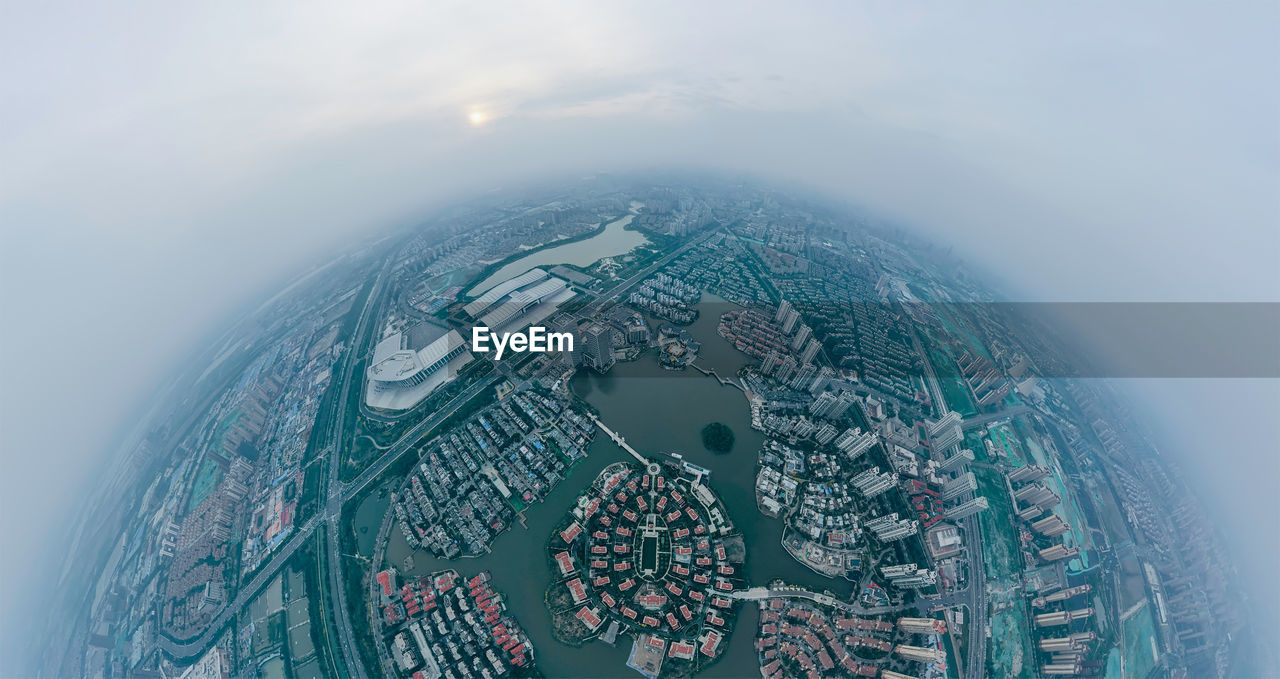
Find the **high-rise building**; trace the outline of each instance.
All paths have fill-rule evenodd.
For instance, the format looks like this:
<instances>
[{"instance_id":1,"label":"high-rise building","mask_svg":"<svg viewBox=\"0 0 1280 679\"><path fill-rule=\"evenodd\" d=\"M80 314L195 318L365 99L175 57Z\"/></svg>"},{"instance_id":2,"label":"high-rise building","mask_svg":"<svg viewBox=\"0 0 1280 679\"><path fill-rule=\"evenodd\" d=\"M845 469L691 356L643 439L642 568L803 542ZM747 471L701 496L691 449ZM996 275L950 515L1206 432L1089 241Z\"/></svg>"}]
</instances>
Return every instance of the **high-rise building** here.
<instances>
[{"instance_id":1,"label":"high-rise building","mask_svg":"<svg viewBox=\"0 0 1280 679\"><path fill-rule=\"evenodd\" d=\"M1042 514L1044 511L1033 505L1017 511L1018 518L1027 521L1034 519Z\"/></svg>"},{"instance_id":2,"label":"high-rise building","mask_svg":"<svg viewBox=\"0 0 1280 679\"><path fill-rule=\"evenodd\" d=\"M1079 551L1077 547L1067 547L1062 544L1056 544L1049 547L1039 550L1038 554L1040 558L1048 562L1058 561L1076 556Z\"/></svg>"},{"instance_id":3,"label":"high-rise building","mask_svg":"<svg viewBox=\"0 0 1280 679\"><path fill-rule=\"evenodd\" d=\"M799 313L793 309L789 309L782 321L781 329L784 334L790 335L799 321Z\"/></svg>"},{"instance_id":4,"label":"high-rise building","mask_svg":"<svg viewBox=\"0 0 1280 679\"><path fill-rule=\"evenodd\" d=\"M583 356L582 338L578 330L578 319L570 315L565 315L558 319L552 327L555 332L567 334L573 336L572 349L562 352L562 359L568 366L576 368L582 364Z\"/></svg>"},{"instance_id":5,"label":"high-rise building","mask_svg":"<svg viewBox=\"0 0 1280 679\"><path fill-rule=\"evenodd\" d=\"M1032 529L1043 536L1053 537L1069 531L1069 525L1056 515L1050 515L1031 524Z\"/></svg>"},{"instance_id":6,"label":"high-rise building","mask_svg":"<svg viewBox=\"0 0 1280 679\"><path fill-rule=\"evenodd\" d=\"M894 649L894 653L901 657L906 659L924 663L937 664L942 662L945 658L942 652L937 649L903 645L899 644Z\"/></svg>"},{"instance_id":7,"label":"high-rise building","mask_svg":"<svg viewBox=\"0 0 1280 679\"><path fill-rule=\"evenodd\" d=\"M615 363L612 340L612 329L607 325L600 323L592 323L583 331L584 361L599 373L606 373Z\"/></svg>"},{"instance_id":8,"label":"high-rise building","mask_svg":"<svg viewBox=\"0 0 1280 679\"><path fill-rule=\"evenodd\" d=\"M786 356L782 361L777 370L775 377L779 382L784 384L789 383L790 379L794 376L797 366L795 359L790 356Z\"/></svg>"},{"instance_id":9,"label":"high-rise building","mask_svg":"<svg viewBox=\"0 0 1280 679\"><path fill-rule=\"evenodd\" d=\"M774 318L774 322L780 324L784 321L792 310L792 306L787 300L782 300L778 307L777 311Z\"/></svg>"},{"instance_id":10,"label":"high-rise building","mask_svg":"<svg viewBox=\"0 0 1280 679\"><path fill-rule=\"evenodd\" d=\"M810 327L802 324L790 344L791 351L799 351L811 337L812 331Z\"/></svg>"},{"instance_id":11,"label":"high-rise building","mask_svg":"<svg viewBox=\"0 0 1280 679\"><path fill-rule=\"evenodd\" d=\"M958 443L963 439L963 433L960 425L961 419L960 415L954 411L950 411L937 421L932 423L928 427L929 439L928 443L930 450L937 454L947 450Z\"/></svg>"},{"instance_id":12,"label":"high-rise building","mask_svg":"<svg viewBox=\"0 0 1280 679\"><path fill-rule=\"evenodd\" d=\"M643 323L636 323L626 326L626 335L628 344L644 344L648 342L650 337L650 331L648 326Z\"/></svg>"},{"instance_id":13,"label":"high-rise building","mask_svg":"<svg viewBox=\"0 0 1280 679\"><path fill-rule=\"evenodd\" d=\"M956 520L971 516L985 510L988 506L987 497L979 496L946 510L945 513L946 518Z\"/></svg>"},{"instance_id":14,"label":"high-rise building","mask_svg":"<svg viewBox=\"0 0 1280 679\"><path fill-rule=\"evenodd\" d=\"M762 361L761 368L761 373L766 376L768 376L776 370L780 356L777 350L770 350Z\"/></svg>"},{"instance_id":15,"label":"high-rise building","mask_svg":"<svg viewBox=\"0 0 1280 679\"><path fill-rule=\"evenodd\" d=\"M851 482L865 497L873 497L888 490L896 484L898 477L892 472L882 472L873 467L862 472L852 478Z\"/></svg>"},{"instance_id":16,"label":"high-rise building","mask_svg":"<svg viewBox=\"0 0 1280 679\"><path fill-rule=\"evenodd\" d=\"M829 417L836 419L843 417L856 401L858 397L851 391L843 391L837 398L836 406Z\"/></svg>"},{"instance_id":17,"label":"high-rise building","mask_svg":"<svg viewBox=\"0 0 1280 679\"><path fill-rule=\"evenodd\" d=\"M1033 465L1026 465L1009 472L1008 477L1009 481L1013 483L1032 483L1040 480L1049 474L1049 469L1045 467Z\"/></svg>"},{"instance_id":18,"label":"high-rise building","mask_svg":"<svg viewBox=\"0 0 1280 679\"><path fill-rule=\"evenodd\" d=\"M794 389L807 392L817 373L817 368L811 363L804 363L797 372L794 378L790 381L790 386Z\"/></svg>"},{"instance_id":19,"label":"high-rise building","mask_svg":"<svg viewBox=\"0 0 1280 679\"><path fill-rule=\"evenodd\" d=\"M945 459L938 467L939 471L946 473L954 472L970 463L974 460L974 453L968 449L962 449L957 453Z\"/></svg>"},{"instance_id":20,"label":"high-rise building","mask_svg":"<svg viewBox=\"0 0 1280 679\"><path fill-rule=\"evenodd\" d=\"M807 344L799 356L802 363L810 363L821 349L821 344L815 339L809 339Z\"/></svg>"},{"instance_id":21,"label":"high-rise building","mask_svg":"<svg viewBox=\"0 0 1280 679\"><path fill-rule=\"evenodd\" d=\"M831 380L835 376L835 372L827 366L823 366L819 370L817 377L813 381L809 389L811 394L815 394L826 389Z\"/></svg>"},{"instance_id":22,"label":"high-rise building","mask_svg":"<svg viewBox=\"0 0 1280 679\"><path fill-rule=\"evenodd\" d=\"M878 439L878 435L873 432L862 433L857 427L848 429L835 440L835 445L847 458L851 460L861 455L873 446Z\"/></svg>"},{"instance_id":23,"label":"high-rise building","mask_svg":"<svg viewBox=\"0 0 1280 679\"><path fill-rule=\"evenodd\" d=\"M898 619L897 624L900 631L913 634L944 634L946 631L946 621L930 618L924 618L904 617Z\"/></svg>"},{"instance_id":24,"label":"high-rise building","mask_svg":"<svg viewBox=\"0 0 1280 679\"><path fill-rule=\"evenodd\" d=\"M977 487L975 476L972 472L966 472L956 478L949 481L944 484L942 490L941 497L944 502L948 502L961 496L975 491Z\"/></svg>"},{"instance_id":25,"label":"high-rise building","mask_svg":"<svg viewBox=\"0 0 1280 679\"><path fill-rule=\"evenodd\" d=\"M834 408L836 404L837 400L835 396L829 393L824 392L817 397L809 406L809 412L816 417L827 417Z\"/></svg>"}]
</instances>

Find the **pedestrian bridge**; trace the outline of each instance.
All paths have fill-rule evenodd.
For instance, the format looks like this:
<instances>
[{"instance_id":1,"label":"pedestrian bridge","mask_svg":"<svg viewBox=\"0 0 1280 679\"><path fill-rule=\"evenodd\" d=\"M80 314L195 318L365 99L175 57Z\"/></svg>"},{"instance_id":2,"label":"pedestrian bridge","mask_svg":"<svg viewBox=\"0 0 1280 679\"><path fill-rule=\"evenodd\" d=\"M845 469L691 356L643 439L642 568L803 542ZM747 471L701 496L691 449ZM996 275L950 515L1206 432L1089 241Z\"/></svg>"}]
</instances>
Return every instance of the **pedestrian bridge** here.
<instances>
[{"instance_id":1,"label":"pedestrian bridge","mask_svg":"<svg viewBox=\"0 0 1280 679\"><path fill-rule=\"evenodd\" d=\"M620 447L638 460L642 464L649 464L648 460L625 442L625 438L621 435L608 427L593 414L589 414L594 423L616 443Z\"/></svg>"}]
</instances>

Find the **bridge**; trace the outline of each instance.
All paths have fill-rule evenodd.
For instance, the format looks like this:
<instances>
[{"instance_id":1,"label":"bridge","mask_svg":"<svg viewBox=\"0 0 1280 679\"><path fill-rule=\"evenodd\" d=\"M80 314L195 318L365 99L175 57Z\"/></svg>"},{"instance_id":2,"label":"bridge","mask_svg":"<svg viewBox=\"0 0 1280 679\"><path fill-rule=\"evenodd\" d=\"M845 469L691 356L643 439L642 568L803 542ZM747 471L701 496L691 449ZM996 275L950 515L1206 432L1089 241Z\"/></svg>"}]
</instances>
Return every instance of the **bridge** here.
<instances>
[{"instance_id":1,"label":"bridge","mask_svg":"<svg viewBox=\"0 0 1280 679\"><path fill-rule=\"evenodd\" d=\"M608 427L593 414L589 414L594 423L620 447L638 460L642 464L648 464L650 461L625 442L625 438Z\"/></svg>"},{"instance_id":2,"label":"bridge","mask_svg":"<svg viewBox=\"0 0 1280 679\"><path fill-rule=\"evenodd\" d=\"M828 594L815 592L796 586L783 586L775 588L755 587L730 593L731 598L744 601L758 601L776 598L796 598L809 600L819 604L836 608L853 615L863 616L905 612L919 610L923 604L909 604L894 606L884 606L869 608L839 600Z\"/></svg>"}]
</instances>

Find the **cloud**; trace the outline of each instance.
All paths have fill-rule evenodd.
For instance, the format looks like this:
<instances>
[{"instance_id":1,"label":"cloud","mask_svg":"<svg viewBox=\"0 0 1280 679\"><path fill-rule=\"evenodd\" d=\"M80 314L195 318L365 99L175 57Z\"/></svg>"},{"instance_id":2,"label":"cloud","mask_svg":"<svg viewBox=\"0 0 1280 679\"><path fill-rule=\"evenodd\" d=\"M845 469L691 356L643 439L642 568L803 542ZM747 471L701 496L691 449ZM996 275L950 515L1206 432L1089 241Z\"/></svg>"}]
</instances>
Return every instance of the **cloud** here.
<instances>
[{"instance_id":1,"label":"cloud","mask_svg":"<svg viewBox=\"0 0 1280 679\"><path fill-rule=\"evenodd\" d=\"M1274 195L1280 176L1280 103L1275 4L950 5L713 3L356 4L278 3L37 3L8 11L0 35L0 356L5 515L3 538L16 555L43 548L110 440L166 374L227 319L302 269L374 230L420 218L428 209L491 189L575 172L689 165L742 172L821 189L904 221L988 267L1016 297L1060 299L1275 300L1280 294L1280 208ZM31 479L63 478L58 488L31 489ZM4 577L0 599L8 599L21 577ZM490 117L481 127L468 123L474 109Z\"/></svg>"}]
</instances>

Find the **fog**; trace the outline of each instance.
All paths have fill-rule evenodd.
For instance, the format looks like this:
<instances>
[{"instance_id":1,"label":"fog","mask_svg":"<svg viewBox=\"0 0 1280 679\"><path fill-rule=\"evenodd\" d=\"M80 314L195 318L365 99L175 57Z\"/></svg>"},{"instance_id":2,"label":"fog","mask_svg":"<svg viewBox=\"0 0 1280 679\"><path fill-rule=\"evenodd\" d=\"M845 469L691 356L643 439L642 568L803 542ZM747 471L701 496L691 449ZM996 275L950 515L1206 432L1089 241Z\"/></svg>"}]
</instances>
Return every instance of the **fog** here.
<instances>
[{"instance_id":1,"label":"fog","mask_svg":"<svg viewBox=\"0 0 1280 679\"><path fill-rule=\"evenodd\" d=\"M0 480L0 604L8 633L21 629L50 579L39 559L64 548L70 514L119 438L164 381L238 313L361 237L421 219L434 208L502 188L605 171L682 167L741 173L857 202L965 255L1014 298L1074 301L1280 301L1280 52L1275 43L1277 4L963 5L910 8L895 4L657 4L505 5L498 9L418 3L380 5L283 3L40 4L7 7L0 31ZM1196 466L1205 501L1224 517L1275 516L1277 384L1153 380L1138 391L1173 453L1195 460L1212 443L1218 464ZM1277 555L1275 530L1262 530L1262 545L1232 536L1251 558ZM1230 410L1229 428L1196 413L1220 413Z\"/></svg>"}]
</instances>

